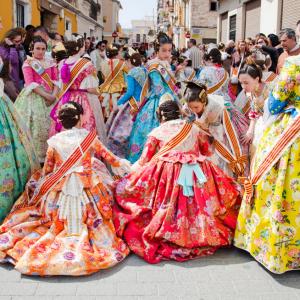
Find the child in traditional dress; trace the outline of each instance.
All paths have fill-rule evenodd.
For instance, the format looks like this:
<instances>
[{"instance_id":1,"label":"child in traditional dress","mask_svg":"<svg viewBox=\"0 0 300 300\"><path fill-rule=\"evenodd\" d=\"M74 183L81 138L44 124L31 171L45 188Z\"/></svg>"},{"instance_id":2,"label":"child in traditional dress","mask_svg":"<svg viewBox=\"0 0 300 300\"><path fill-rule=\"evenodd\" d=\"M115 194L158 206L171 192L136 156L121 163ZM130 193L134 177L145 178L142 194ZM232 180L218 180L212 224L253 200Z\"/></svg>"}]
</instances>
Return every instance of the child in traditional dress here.
<instances>
[{"instance_id":1,"label":"child in traditional dress","mask_svg":"<svg viewBox=\"0 0 300 300\"><path fill-rule=\"evenodd\" d=\"M103 158L119 176L128 172L130 167L127 161L120 159L107 150L97 137L96 131L89 132L82 127L83 108L77 103L73 101L61 106L58 116L64 130L48 140L48 149L45 163L41 177L35 174L28 183L25 191L14 206L12 211L0 228L0 261L5 262L12 262L17 270L24 274L45 276L54 275L67 275L76 276L90 274L113 266L121 261L128 255L129 251L125 243L116 236L114 226L112 222L112 206L113 200L112 179L104 164L98 159Z\"/></svg>"}]
</instances>

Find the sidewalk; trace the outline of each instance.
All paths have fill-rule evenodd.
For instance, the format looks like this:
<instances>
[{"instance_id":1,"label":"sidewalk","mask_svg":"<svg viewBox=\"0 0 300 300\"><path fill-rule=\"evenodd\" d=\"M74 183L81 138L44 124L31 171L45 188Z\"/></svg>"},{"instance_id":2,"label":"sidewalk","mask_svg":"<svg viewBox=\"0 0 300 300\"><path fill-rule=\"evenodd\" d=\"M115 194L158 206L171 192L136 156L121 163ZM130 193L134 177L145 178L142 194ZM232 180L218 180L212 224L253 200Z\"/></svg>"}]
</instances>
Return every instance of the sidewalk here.
<instances>
[{"instance_id":1,"label":"sidewalk","mask_svg":"<svg viewBox=\"0 0 300 300\"><path fill-rule=\"evenodd\" d=\"M80 277L76 278L66 277L41 278L37 277L22 276L10 266L0 266L0 300L55 300L69 300L73 299L84 300L96 299L107 300L158 300L162 299L179 300L198 300L202 299L209 300L234 300L239 299L248 300L291 300L300 299L300 272L292 272L281 275L274 275L266 271L245 252L233 248L220 250L215 255L184 263L165 262L158 265L150 265L133 255L127 258L124 262L112 269L102 271L88 277Z\"/></svg>"}]
</instances>

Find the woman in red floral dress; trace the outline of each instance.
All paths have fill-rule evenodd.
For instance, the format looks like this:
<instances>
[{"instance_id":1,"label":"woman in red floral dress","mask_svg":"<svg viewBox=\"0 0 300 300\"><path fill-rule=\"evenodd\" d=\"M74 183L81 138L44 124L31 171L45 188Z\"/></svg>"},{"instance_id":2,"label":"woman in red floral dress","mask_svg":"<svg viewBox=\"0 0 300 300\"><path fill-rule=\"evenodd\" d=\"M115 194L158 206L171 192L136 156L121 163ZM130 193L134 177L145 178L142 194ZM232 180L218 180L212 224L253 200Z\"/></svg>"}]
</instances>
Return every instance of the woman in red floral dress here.
<instances>
[{"instance_id":1,"label":"woman in red floral dress","mask_svg":"<svg viewBox=\"0 0 300 300\"><path fill-rule=\"evenodd\" d=\"M206 135L196 126L181 119L181 114L178 104L174 101L166 101L160 105L157 113L160 120L161 125L150 133L141 158L133 167L133 172L118 183L116 191L116 204L114 210L114 222L118 235L123 237L132 251L150 263L157 263L163 260L172 260L182 261L214 253L218 248L230 245L233 237L240 200L239 188L234 181L205 158L210 154L210 145Z\"/></svg>"}]
</instances>

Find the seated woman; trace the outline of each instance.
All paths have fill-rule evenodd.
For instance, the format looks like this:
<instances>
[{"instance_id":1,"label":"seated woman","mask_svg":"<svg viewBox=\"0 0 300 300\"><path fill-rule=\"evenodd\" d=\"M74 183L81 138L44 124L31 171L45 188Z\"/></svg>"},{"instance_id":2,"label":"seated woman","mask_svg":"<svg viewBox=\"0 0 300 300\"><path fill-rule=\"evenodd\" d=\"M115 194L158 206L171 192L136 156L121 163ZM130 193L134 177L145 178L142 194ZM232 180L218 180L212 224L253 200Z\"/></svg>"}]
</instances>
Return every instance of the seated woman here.
<instances>
[{"instance_id":1,"label":"seated woman","mask_svg":"<svg viewBox=\"0 0 300 300\"><path fill-rule=\"evenodd\" d=\"M176 101L169 100L159 105L157 114L161 124L150 133L142 155L133 168L135 171L119 182L116 191L116 204L114 214L114 222L119 236L124 238L132 251L150 263L157 263L163 260L174 260L181 261L212 254L220 247L230 245L234 232L240 199L240 193L234 181L206 159L206 155L210 155L209 146L205 133L196 126L181 119L180 107Z\"/></svg>"},{"instance_id":2,"label":"seated woman","mask_svg":"<svg viewBox=\"0 0 300 300\"><path fill-rule=\"evenodd\" d=\"M125 258L129 252L124 242L116 236L112 220L112 179L105 166L98 158L102 158L121 175L129 169L125 160L121 160L106 149L97 137L95 131L89 132L81 127L83 108L77 102L69 102L61 107L58 116L61 123L65 130L48 139L48 150L42 176L35 174L27 184L25 192L21 196L0 228L0 262L12 262L18 271L24 274L45 276L52 275L67 275L76 276L90 274L113 266Z\"/></svg>"}]
</instances>

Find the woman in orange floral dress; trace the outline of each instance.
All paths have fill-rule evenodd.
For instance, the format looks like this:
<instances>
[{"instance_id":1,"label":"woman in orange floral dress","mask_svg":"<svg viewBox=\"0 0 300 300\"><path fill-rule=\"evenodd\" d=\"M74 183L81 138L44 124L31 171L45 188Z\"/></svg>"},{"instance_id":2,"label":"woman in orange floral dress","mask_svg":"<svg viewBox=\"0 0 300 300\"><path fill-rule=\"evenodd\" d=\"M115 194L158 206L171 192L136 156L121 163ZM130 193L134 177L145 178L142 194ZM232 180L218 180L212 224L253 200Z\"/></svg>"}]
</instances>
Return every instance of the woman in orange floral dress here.
<instances>
[{"instance_id":1,"label":"woman in orange floral dress","mask_svg":"<svg viewBox=\"0 0 300 300\"><path fill-rule=\"evenodd\" d=\"M141 158L132 168L133 172L122 180L118 185L116 191L116 200L117 204L114 209L114 221L118 235L123 237L132 251L150 263L157 263L163 260L172 260L182 261L212 254L219 248L231 244L234 232L240 200L240 194L237 186L234 181L206 159L206 155L210 155L209 143L204 133L200 131L199 127L180 119L180 110L177 102L168 100L160 105L158 111L158 117L162 124L150 133Z\"/></svg>"},{"instance_id":2,"label":"woman in orange floral dress","mask_svg":"<svg viewBox=\"0 0 300 300\"><path fill-rule=\"evenodd\" d=\"M73 102L63 105L59 113L59 118L64 128L69 129L57 134L48 140L48 149L45 163L42 174L35 174L27 184L25 192L21 196L0 228L0 262L12 262L22 274L46 276L53 275L67 275L76 276L90 274L99 270L111 267L121 261L128 255L129 251L125 243L116 236L112 218L112 187L113 181L105 166L99 159L103 158L111 166L113 170L121 175L129 170L129 166L125 160L121 160L106 149L97 137L95 131L90 132L80 127L83 110L80 104Z\"/></svg>"}]
</instances>

